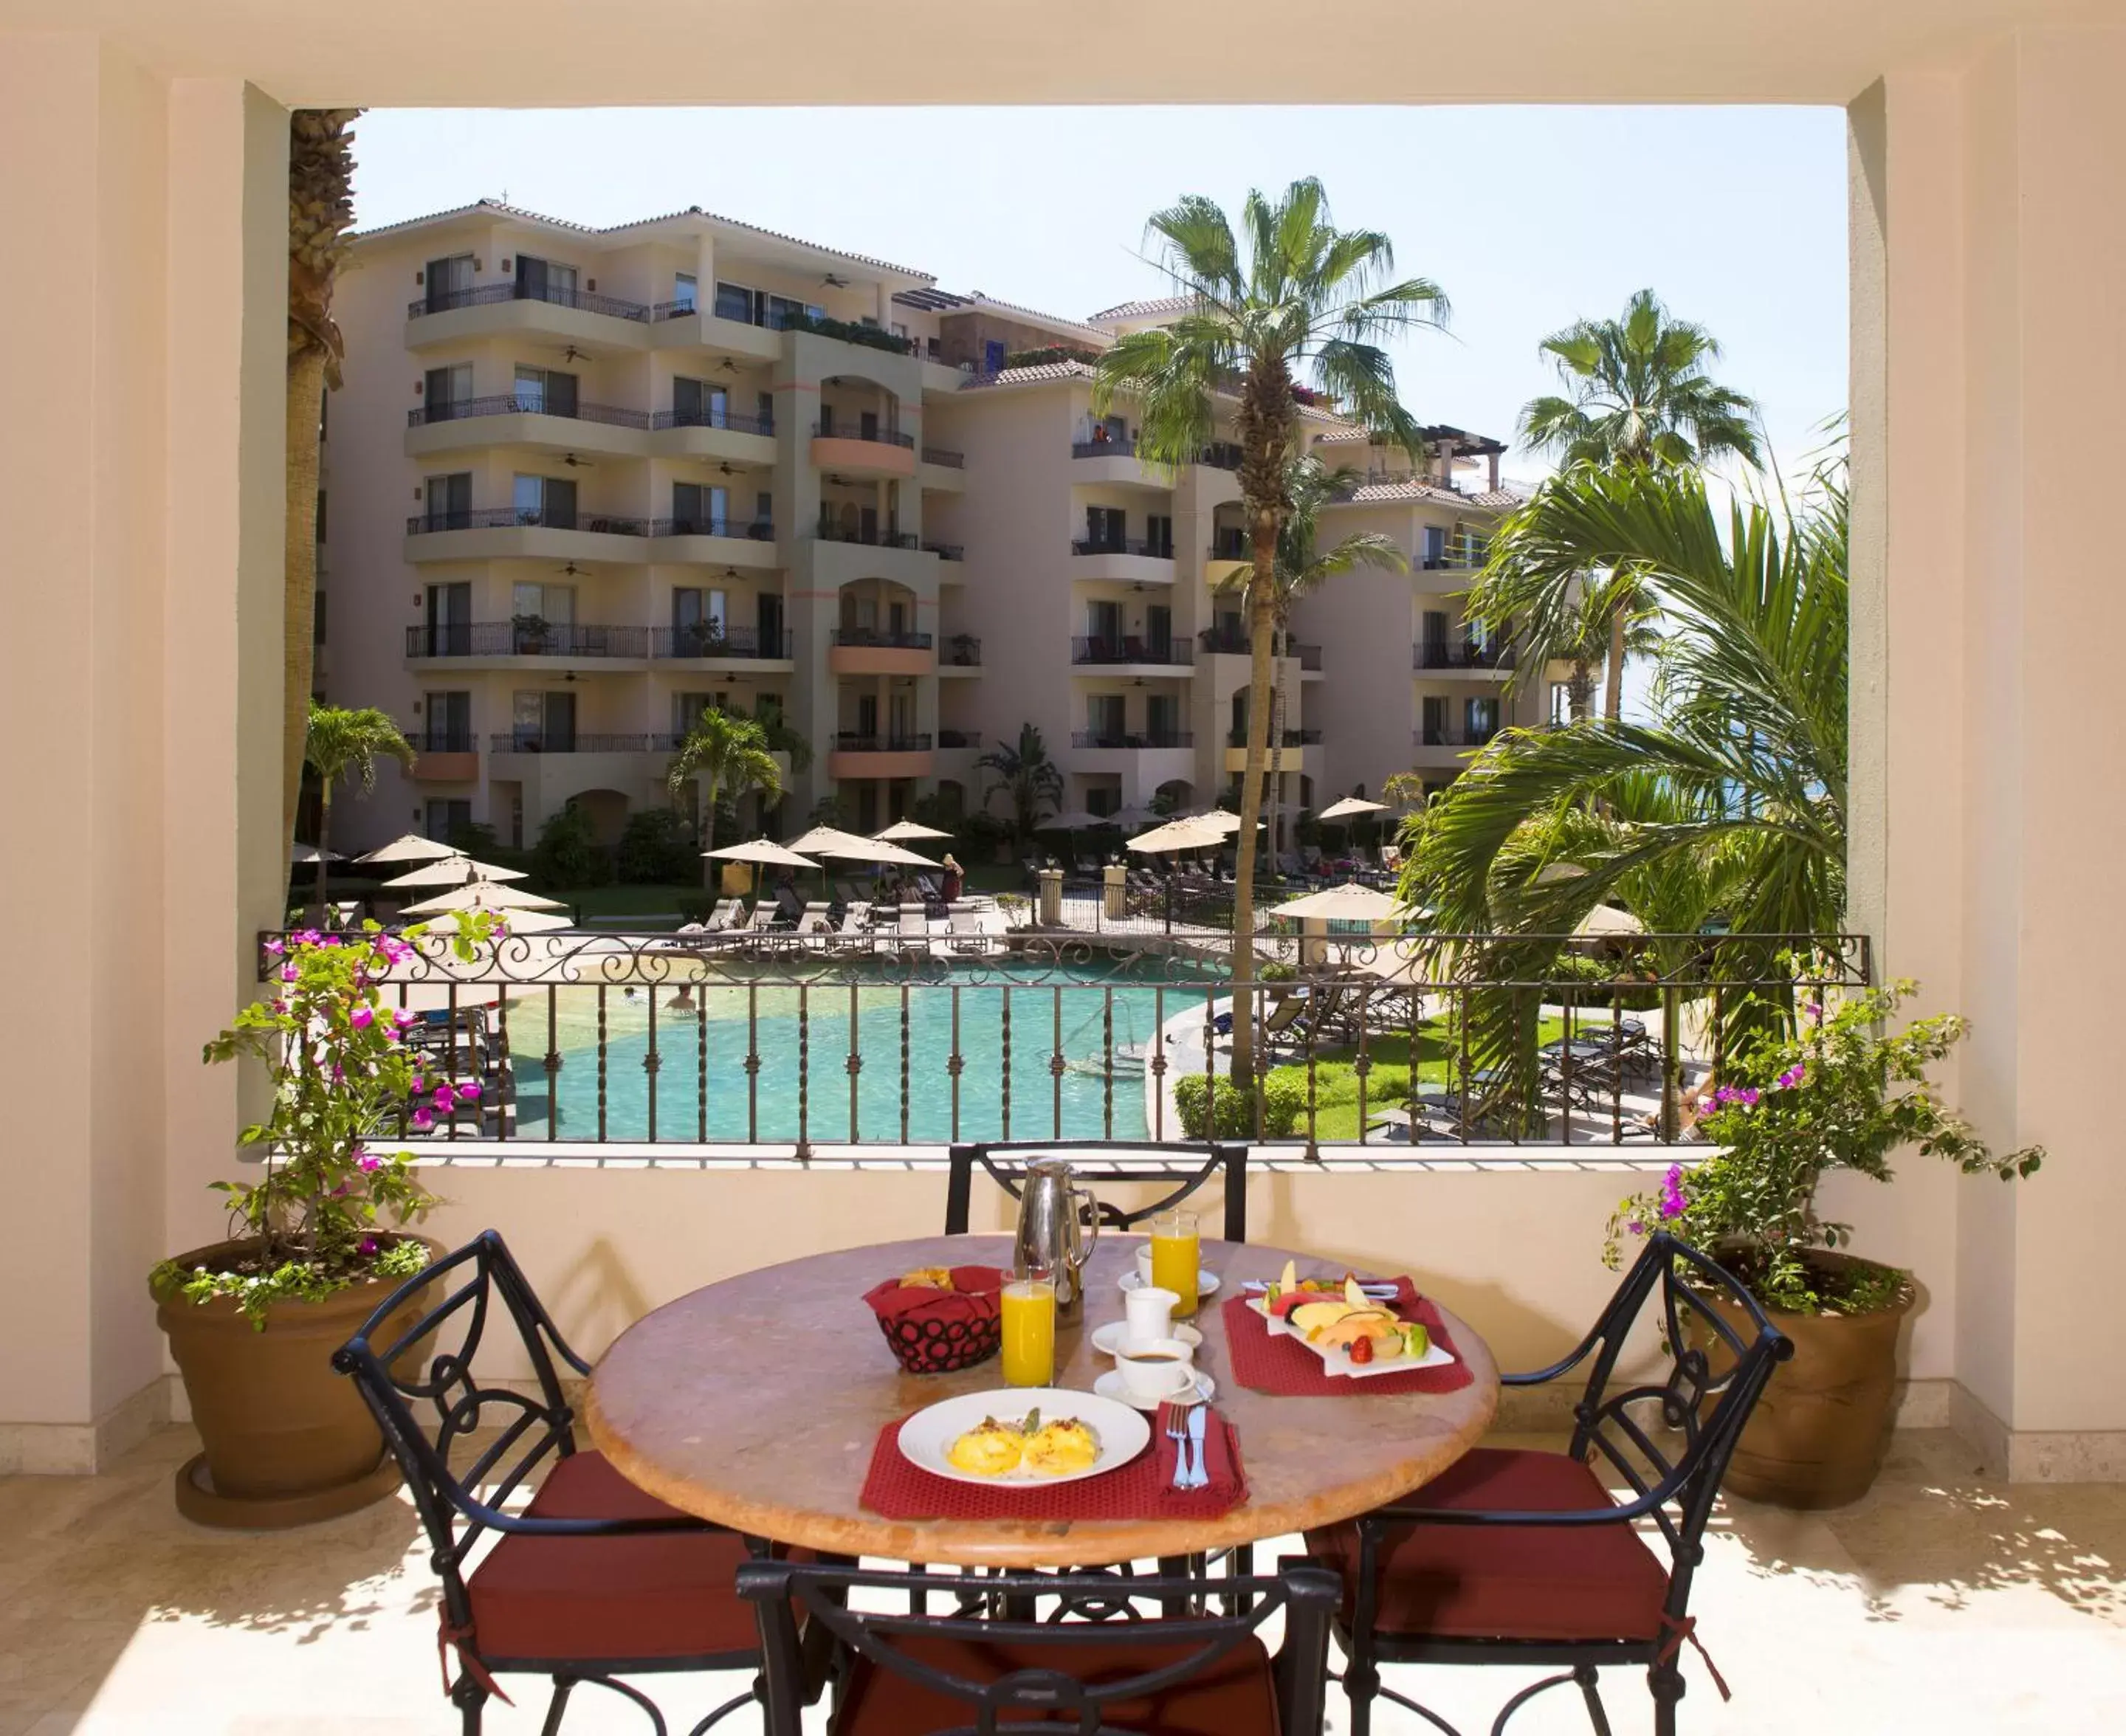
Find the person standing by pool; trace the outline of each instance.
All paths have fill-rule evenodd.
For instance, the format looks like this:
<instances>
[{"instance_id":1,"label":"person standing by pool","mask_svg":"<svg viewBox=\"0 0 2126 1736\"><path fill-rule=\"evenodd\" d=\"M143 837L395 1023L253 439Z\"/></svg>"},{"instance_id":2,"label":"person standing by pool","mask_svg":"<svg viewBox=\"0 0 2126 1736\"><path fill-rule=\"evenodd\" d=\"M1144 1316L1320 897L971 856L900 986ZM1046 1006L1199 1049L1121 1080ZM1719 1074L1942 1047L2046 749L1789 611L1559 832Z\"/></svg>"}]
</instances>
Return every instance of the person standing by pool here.
<instances>
[{"instance_id":1,"label":"person standing by pool","mask_svg":"<svg viewBox=\"0 0 2126 1736\"><path fill-rule=\"evenodd\" d=\"M953 855L947 851L943 857L942 865L943 871L943 899L947 904L958 901L961 897L964 883L963 870Z\"/></svg>"}]
</instances>

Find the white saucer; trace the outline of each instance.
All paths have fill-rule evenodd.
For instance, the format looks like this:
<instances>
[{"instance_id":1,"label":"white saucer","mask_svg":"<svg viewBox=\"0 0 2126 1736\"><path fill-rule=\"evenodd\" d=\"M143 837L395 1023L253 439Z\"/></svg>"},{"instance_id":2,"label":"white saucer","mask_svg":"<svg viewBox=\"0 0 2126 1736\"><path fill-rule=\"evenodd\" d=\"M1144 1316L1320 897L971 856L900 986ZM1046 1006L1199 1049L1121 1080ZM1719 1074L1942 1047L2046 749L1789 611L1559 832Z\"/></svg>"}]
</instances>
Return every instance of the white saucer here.
<instances>
[{"instance_id":1,"label":"white saucer","mask_svg":"<svg viewBox=\"0 0 2126 1736\"><path fill-rule=\"evenodd\" d=\"M1198 1299L1214 1295L1221 1286L1218 1274L1207 1271L1199 1271L1198 1286ZM1136 1270L1132 1269L1120 1278L1120 1287L1125 1293L1143 1286L1145 1281Z\"/></svg>"},{"instance_id":2,"label":"white saucer","mask_svg":"<svg viewBox=\"0 0 2126 1736\"><path fill-rule=\"evenodd\" d=\"M1155 1412L1163 1399L1142 1400L1128 1393L1124 1387L1119 1370L1110 1370L1096 1379L1093 1389L1095 1394L1147 1413ZM1207 1371L1198 1370L1196 1389L1198 1400L1207 1403L1215 1398L1217 1389L1215 1382Z\"/></svg>"},{"instance_id":3,"label":"white saucer","mask_svg":"<svg viewBox=\"0 0 2126 1736\"><path fill-rule=\"evenodd\" d=\"M1091 1335L1090 1342L1095 1350L1111 1356L1117 1354L1125 1341L1127 1324L1127 1321L1114 1321L1098 1328ZM1192 1347L1200 1346L1203 1336L1198 1328L1183 1322L1174 1322L1169 1330L1173 1337Z\"/></svg>"}]
</instances>

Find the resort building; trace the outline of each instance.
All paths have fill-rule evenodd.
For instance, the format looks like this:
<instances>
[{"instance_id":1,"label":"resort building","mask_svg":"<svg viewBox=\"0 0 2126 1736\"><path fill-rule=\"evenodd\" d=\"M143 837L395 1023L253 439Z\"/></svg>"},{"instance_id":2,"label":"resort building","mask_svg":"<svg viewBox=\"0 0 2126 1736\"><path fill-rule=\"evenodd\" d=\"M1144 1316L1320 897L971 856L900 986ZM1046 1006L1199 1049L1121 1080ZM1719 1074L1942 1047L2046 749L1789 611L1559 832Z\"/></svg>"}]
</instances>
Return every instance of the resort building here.
<instances>
[{"instance_id":1,"label":"resort building","mask_svg":"<svg viewBox=\"0 0 2126 1736\"><path fill-rule=\"evenodd\" d=\"M318 685L335 702L376 705L399 719L420 756L348 821L377 835L480 822L515 846L574 800L611 843L632 810L663 800L669 752L706 706L752 714L783 726L789 797L775 814L742 817L784 831L830 797L852 826L873 830L933 792L949 812L982 803L981 753L1032 722L1067 776L1067 804L1102 813L1165 795L1184 807L1219 800L1241 771L1250 694L1248 638L1231 580L1246 558L1232 443L1221 438L1173 474L1140 462L1129 407L1094 416L1092 358L1119 333L1173 316L1179 302L1127 303L1081 323L937 286L924 272L790 238L696 210L598 231L486 201L361 235L337 300L348 362L325 422ZM1354 573L1296 609L1273 763L1287 812L1419 765L1441 781L1505 721L1509 653L1468 636L1453 597L1500 507L1496 443L1438 428L1424 468L1386 455L1325 407L1306 409L1303 436L1354 471L1352 493L1324 514L1325 542L1358 528L1387 532L1410 558L1411 573ZM1515 721L1541 715L1542 694L1517 701Z\"/></svg>"}]
</instances>

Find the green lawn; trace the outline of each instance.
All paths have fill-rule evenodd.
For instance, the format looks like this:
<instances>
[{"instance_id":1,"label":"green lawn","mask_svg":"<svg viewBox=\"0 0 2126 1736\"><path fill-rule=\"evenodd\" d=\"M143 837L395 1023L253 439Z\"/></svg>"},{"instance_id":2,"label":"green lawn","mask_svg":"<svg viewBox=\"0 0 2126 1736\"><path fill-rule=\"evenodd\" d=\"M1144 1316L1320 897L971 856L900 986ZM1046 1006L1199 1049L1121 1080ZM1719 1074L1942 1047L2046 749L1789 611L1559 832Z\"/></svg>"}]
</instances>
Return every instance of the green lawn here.
<instances>
[{"instance_id":1,"label":"green lawn","mask_svg":"<svg viewBox=\"0 0 2126 1736\"><path fill-rule=\"evenodd\" d=\"M1444 1015L1421 1021L1415 1034L1416 1056L1413 1068L1411 1035L1407 1028L1371 1035L1368 1043L1367 1108L1369 1114L1408 1101L1414 1074L1420 1087L1445 1087L1459 1074L1459 1045ZM1332 1045L1317 1050L1316 1061L1316 1137L1325 1139L1353 1139L1358 1137L1358 1080L1354 1064L1358 1052L1355 1045ZM1304 1089L1307 1070L1304 1062L1271 1068L1271 1081L1288 1081ZM1562 1017L1546 1017L1538 1021L1537 1043L1547 1043L1564 1035ZM1583 1015L1578 1023L1582 1031L1598 1021Z\"/></svg>"}]
</instances>

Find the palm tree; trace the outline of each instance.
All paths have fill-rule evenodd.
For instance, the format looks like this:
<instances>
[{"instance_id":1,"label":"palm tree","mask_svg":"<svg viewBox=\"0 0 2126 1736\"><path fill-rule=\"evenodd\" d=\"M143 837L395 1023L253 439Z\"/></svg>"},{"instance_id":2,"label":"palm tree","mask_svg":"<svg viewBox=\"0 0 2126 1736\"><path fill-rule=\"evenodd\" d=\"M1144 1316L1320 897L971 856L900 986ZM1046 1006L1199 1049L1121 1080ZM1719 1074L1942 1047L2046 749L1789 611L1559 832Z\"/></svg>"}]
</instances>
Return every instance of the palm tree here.
<instances>
[{"instance_id":1,"label":"palm tree","mask_svg":"<svg viewBox=\"0 0 2126 1736\"><path fill-rule=\"evenodd\" d=\"M377 762L386 757L409 767L417 756L393 720L381 711L372 708L354 710L329 706L312 701L307 711L304 759L318 772L320 787L320 809L318 843L318 901L321 918L327 903L330 818L335 785L351 775L357 776L365 796L374 790Z\"/></svg>"},{"instance_id":2,"label":"palm tree","mask_svg":"<svg viewBox=\"0 0 2126 1736\"><path fill-rule=\"evenodd\" d=\"M1557 455L1565 466L1637 465L1695 468L1729 455L1759 463L1755 402L1707 377L1705 366L1721 354L1717 339L1702 325L1672 318L1651 288L1633 294L1619 320L1580 320L1543 340L1539 351L1552 358L1567 394L1539 396L1524 408L1518 429L1522 443L1531 453ZM1631 568L1589 583L1607 601L1608 649L1604 712L1613 720L1620 717L1628 622L1644 608L1643 593ZM1553 639L1568 638L1562 615L1541 636Z\"/></svg>"},{"instance_id":3,"label":"palm tree","mask_svg":"<svg viewBox=\"0 0 2126 1736\"><path fill-rule=\"evenodd\" d=\"M1316 545L1321 507L1357 485L1359 473L1349 466L1331 468L1311 452L1292 460L1287 484L1291 508L1283 525L1273 569L1275 636L1270 739L1283 744L1291 616L1297 601L1320 589L1328 580L1367 565L1406 572L1409 558L1389 537L1377 532L1354 533L1324 551ZM1270 781L1265 834L1274 852L1278 834L1282 776ZM1220 590L1245 589L1252 578L1247 568L1222 580Z\"/></svg>"},{"instance_id":4,"label":"palm tree","mask_svg":"<svg viewBox=\"0 0 2126 1736\"><path fill-rule=\"evenodd\" d=\"M1241 455L1237 478L1251 541L1253 576L1244 593L1252 649L1251 693L1270 692L1276 605L1275 559L1291 505L1287 474L1297 436L1301 380L1330 397L1368 431L1417 456L1424 446L1419 427L1397 399L1392 364L1379 340L1444 321L1448 306L1441 289L1424 278L1396 279L1391 243L1380 231L1335 229L1324 187L1315 179L1296 180L1275 201L1251 191L1240 211L1240 235L1212 200L1193 194L1151 216L1146 229L1160 245L1162 267L1188 303L1172 324L1124 334L1100 357L1092 399L1099 415L1125 395L1138 403L1140 455L1169 469L1192 462L1216 436L1219 396L1237 396L1231 421ZM1253 936L1254 861L1270 706L1250 705L1238 846L1235 935ZM1255 967L1251 942L1240 938L1231 950L1235 1075L1253 1072L1250 984Z\"/></svg>"},{"instance_id":5,"label":"palm tree","mask_svg":"<svg viewBox=\"0 0 2126 1736\"><path fill-rule=\"evenodd\" d=\"M715 847L715 814L720 790L730 793L735 799L757 790L771 806L783 793L781 769L773 757L765 727L757 720L711 707L705 710L678 745L666 771L668 788L676 804L689 780L699 776L704 782L702 837L704 854ZM704 860L704 885L714 885L714 864Z\"/></svg>"},{"instance_id":6,"label":"palm tree","mask_svg":"<svg viewBox=\"0 0 2126 1736\"><path fill-rule=\"evenodd\" d=\"M344 342L331 314L336 275L349 249L346 233L352 220L351 125L359 109L294 110L290 125L283 639L284 776L284 836L291 839L311 728L320 429L324 390L340 386Z\"/></svg>"},{"instance_id":7,"label":"palm tree","mask_svg":"<svg viewBox=\"0 0 2126 1736\"><path fill-rule=\"evenodd\" d=\"M976 760L976 767L996 773L997 780L985 794L985 801L999 789L1006 790L1012 806L1014 842L1022 851L1037 828L1045 804L1051 814L1060 807L1065 790L1063 775L1049 756L1039 729L1030 722L1023 724L1015 744L1000 744Z\"/></svg>"}]
</instances>

